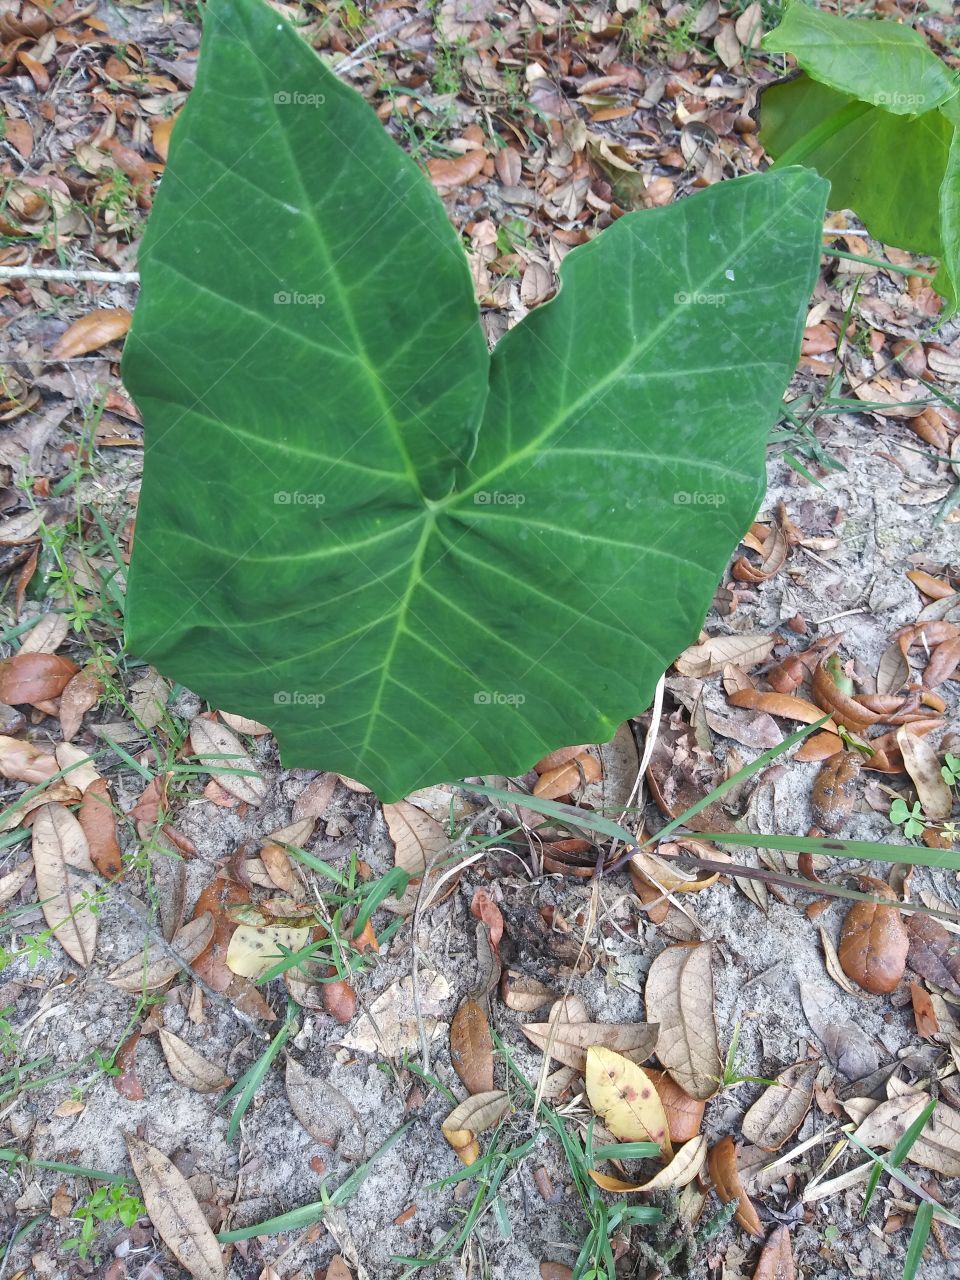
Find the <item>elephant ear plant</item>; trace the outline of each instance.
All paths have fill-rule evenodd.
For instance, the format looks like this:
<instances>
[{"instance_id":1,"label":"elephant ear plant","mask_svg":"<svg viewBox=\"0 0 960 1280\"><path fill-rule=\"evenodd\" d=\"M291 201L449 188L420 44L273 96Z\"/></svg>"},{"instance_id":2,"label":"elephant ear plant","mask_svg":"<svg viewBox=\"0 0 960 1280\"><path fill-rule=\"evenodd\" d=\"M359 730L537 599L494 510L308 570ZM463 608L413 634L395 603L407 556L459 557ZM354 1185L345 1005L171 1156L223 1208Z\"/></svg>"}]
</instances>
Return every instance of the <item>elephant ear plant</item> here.
<instances>
[{"instance_id":1,"label":"elephant ear plant","mask_svg":"<svg viewBox=\"0 0 960 1280\"><path fill-rule=\"evenodd\" d=\"M919 33L895 22L842 18L793 2L780 25L763 39L764 50L794 55L802 73L765 89L760 102L761 143L782 165L802 163L815 169L831 182L830 208L854 210L875 239L941 260L935 286L955 308L960 298L960 78L935 56Z\"/></svg>"},{"instance_id":2,"label":"elephant ear plant","mask_svg":"<svg viewBox=\"0 0 960 1280\"><path fill-rule=\"evenodd\" d=\"M128 649L222 708L264 721L276 732L285 765L329 768L360 779L389 801L438 780L525 770L546 751L572 741L603 741L649 702L657 677L697 634L731 550L756 513L764 491L764 443L797 358L805 310L816 275L827 182L802 167L722 183L670 207L625 216L564 260L558 297L527 315L488 355L464 251L425 175L390 139L374 113L262 0L209 0L196 87L179 122L142 252L142 295L125 353L124 376L146 419L145 475L129 586Z\"/></svg>"}]
</instances>

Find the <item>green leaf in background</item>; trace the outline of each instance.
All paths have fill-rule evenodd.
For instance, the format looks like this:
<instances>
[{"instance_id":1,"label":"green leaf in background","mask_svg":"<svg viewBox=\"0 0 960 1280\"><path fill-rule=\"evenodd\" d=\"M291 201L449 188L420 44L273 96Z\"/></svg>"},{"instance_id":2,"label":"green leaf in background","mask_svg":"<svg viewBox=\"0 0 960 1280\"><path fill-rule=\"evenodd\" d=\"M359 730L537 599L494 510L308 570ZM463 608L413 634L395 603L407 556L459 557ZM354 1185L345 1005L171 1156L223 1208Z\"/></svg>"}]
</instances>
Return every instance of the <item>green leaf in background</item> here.
<instances>
[{"instance_id":1,"label":"green leaf in background","mask_svg":"<svg viewBox=\"0 0 960 1280\"><path fill-rule=\"evenodd\" d=\"M765 483L764 443L797 357L806 305L816 276L826 183L804 168L724 182L674 206L625 216L564 261L558 298L533 312L487 357L465 260L439 198L364 103L260 0L210 0L196 88L179 122L142 253L143 294L126 347L123 378L145 413L147 452L128 602L128 648L222 708L257 718L274 728L286 766L324 767L361 779L390 801L425 783L526 769L547 750L572 741L602 741L647 704L659 675L696 635L731 550L758 510Z\"/></svg>"},{"instance_id":2,"label":"green leaf in background","mask_svg":"<svg viewBox=\"0 0 960 1280\"><path fill-rule=\"evenodd\" d=\"M889 20L858 19L826 14L801 2L790 3L780 24L761 40L766 51L793 54L801 68L819 83L895 114L914 115L933 110L958 93L958 79L930 49L922 35L911 28Z\"/></svg>"},{"instance_id":3,"label":"green leaf in background","mask_svg":"<svg viewBox=\"0 0 960 1280\"><path fill-rule=\"evenodd\" d=\"M762 92L760 140L769 154L784 164L807 163L831 182L830 208L853 210L876 240L941 260L935 287L956 307L960 275L960 80L928 47L919 33L890 21L857 20L824 14L796 2L789 7L781 24L762 40L766 50L793 54L804 73L770 86Z\"/></svg>"},{"instance_id":4,"label":"green leaf in background","mask_svg":"<svg viewBox=\"0 0 960 1280\"><path fill-rule=\"evenodd\" d=\"M830 208L855 210L875 239L910 251L941 257L944 251L941 238L939 190L945 171L954 128L939 110L917 118L891 114L883 108L867 107L863 113L851 116L802 159L831 182ZM770 155L778 158L805 138L823 122L832 119L856 100L803 75L770 86L762 92L760 140Z\"/></svg>"}]
</instances>

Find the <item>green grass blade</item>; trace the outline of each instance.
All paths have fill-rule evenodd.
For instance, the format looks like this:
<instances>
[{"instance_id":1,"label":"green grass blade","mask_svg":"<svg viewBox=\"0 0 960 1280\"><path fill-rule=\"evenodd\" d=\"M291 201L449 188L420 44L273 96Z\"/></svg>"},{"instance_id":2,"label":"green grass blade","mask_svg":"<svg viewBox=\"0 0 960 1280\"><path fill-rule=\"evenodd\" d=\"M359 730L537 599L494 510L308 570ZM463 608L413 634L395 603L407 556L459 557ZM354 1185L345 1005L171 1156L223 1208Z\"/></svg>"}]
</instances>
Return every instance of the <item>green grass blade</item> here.
<instances>
[{"instance_id":1,"label":"green grass blade","mask_svg":"<svg viewBox=\"0 0 960 1280\"><path fill-rule=\"evenodd\" d=\"M915 845L890 844L860 840L756 834L747 832L709 833L696 832L696 840L724 844L732 844L756 848L771 848L786 852L807 853L846 858L863 858L875 861L895 862L910 865L947 868L960 871L960 854L946 850L937 850Z\"/></svg>"},{"instance_id":2,"label":"green grass blade","mask_svg":"<svg viewBox=\"0 0 960 1280\"><path fill-rule=\"evenodd\" d=\"M911 1149L929 1120L936 1106L936 1099L932 1097L928 1104L901 1137L888 1157L890 1164L894 1167L900 1167ZM861 1211L861 1217L865 1216L882 1173L882 1165L876 1164L872 1172L865 1192L863 1205Z\"/></svg>"},{"instance_id":3,"label":"green grass blade","mask_svg":"<svg viewBox=\"0 0 960 1280\"><path fill-rule=\"evenodd\" d=\"M349 1201L365 1179L373 1163L386 1153L411 1125L414 1121L408 1121L394 1132L348 1179L329 1196L280 1215L246 1227L218 1234L216 1239L221 1243L231 1243L259 1236L303 1229L319 1220L330 1207L340 1207Z\"/></svg>"},{"instance_id":4,"label":"green grass blade","mask_svg":"<svg viewBox=\"0 0 960 1280\"><path fill-rule=\"evenodd\" d=\"M932 1225L934 1209L932 1205L923 1200L918 1206L912 1231L904 1263L903 1280L914 1280L917 1274L922 1261L923 1253Z\"/></svg>"}]
</instances>

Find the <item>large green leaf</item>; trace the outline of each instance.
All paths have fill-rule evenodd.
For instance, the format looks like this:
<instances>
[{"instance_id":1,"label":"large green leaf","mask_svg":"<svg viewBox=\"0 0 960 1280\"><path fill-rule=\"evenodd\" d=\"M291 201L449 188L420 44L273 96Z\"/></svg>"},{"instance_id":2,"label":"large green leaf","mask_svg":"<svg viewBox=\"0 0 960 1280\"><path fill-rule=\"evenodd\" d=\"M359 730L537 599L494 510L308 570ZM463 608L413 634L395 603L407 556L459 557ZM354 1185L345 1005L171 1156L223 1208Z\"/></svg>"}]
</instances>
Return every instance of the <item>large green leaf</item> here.
<instances>
[{"instance_id":1,"label":"large green leaf","mask_svg":"<svg viewBox=\"0 0 960 1280\"><path fill-rule=\"evenodd\" d=\"M762 45L767 51L794 54L799 65L816 81L894 114L915 115L935 109L958 92L958 80L932 52L921 35L913 29L888 20L856 19L827 14L795 0L787 9L781 23L763 38Z\"/></svg>"},{"instance_id":2,"label":"large green leaf","mask_svg":"<svg viewBox=\"0 0 960 1280\"><path fill-rule=\"evenodd\" d=\"M827 121L837 121L836 130L827 130L819 144L804 153L803 160L831 182L830 207L855 211L876 239L915 252L942 258L939 190L945 171L953 127L939 110L917 117L898 116L880 107L865 107L861 113L848 111L855 99L802 75L767 87L762 93L760 140L770 155L780 158Z\"/></svg>"},{"instance_id":3,"label":"large green leaf","mask_svg":"<svg viewBox=\"0 0 960 1280\"><path fill-rule=\"evenodd\" d=\"M935 286L956 306L960 276L960 244L950 201L956 202L957 164L947 167L951 147L960 148L958 78L928 47L918 32L889 21L859 20L824 14L799 2L789 6L781 24L762 39L766 50L793 54L804 73L773 85L762 92L760 139L769 154L784 164L807 163L831 182L830 207L855 211L876 239L942 260Z\"/></svg>"},{"instance_id":4,"label":"large green leaf","mask_svg":"<svg viewBox=\"0 0 960 1280\"><path fill-rule=\"evenodd\" d=\"M673 207L626 216L565 260L559 297L526 317L487 359L461 249L428 182L385 134L375 116L261 0L210 0L196 90L174 132L171 155L142 251L143 295L125 351L124 379L145 413L147 450L128 605L128 647L218 705L269 723L288 765L330 768L362 779L388 799L436 780L527 769L549 747L610 738L621 719L645 707L658 676L697 632L729 554L763 497L765 437L795 363L805 310L816 272L826 183L801 168L719 184ZM309 298L314 301L273 302L275 292Z\"/></svg>"}]
</instances>

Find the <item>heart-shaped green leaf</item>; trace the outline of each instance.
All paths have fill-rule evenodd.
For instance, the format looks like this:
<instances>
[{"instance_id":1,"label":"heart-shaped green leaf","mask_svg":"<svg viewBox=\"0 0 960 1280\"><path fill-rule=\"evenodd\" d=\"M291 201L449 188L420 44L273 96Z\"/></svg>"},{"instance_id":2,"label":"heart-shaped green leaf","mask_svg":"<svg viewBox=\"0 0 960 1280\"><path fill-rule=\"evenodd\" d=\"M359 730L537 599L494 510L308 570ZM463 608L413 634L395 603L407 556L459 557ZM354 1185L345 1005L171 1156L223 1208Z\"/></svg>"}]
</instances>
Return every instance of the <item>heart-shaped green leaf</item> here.
<instances>
[{"instance_id":1,"label":"heart-shaped green leaf","mask_svg":"<svg viewBox=\"0 0 960 1280\"><path fill-rule=\"evenodd\" d=\"M955 306L960 286L960 230L957 225L960 198L960 79L930 50L920 33L890 21L855 20L821 13L802 4L792 4L780 25L762 40L766 50L792 53L805 73L766 88L761 96L761 141L770 155L786 164L807 163L831 182L830 208L856 211L871 235L888 244L941 259L942 268L934 284Z\"/></svg>"},{"instance_id":2,"label":"heart-shaped green leaf","mask_svg":"<svg viewBox=\"0 0 960 1280\"><path fill-rule=\"evenodd\" d=\"M142 252L143 295L125 351L124 376L147 421L147 457L129 591L128 647L221 707L270 724L287 765L322 767L362 779L388 800L436 780L526 769L550 747L610 738L622 719L643 709L661 672L696 635L728 556L763 496L765 438L794 365L817 262L826 183L800 168L723 183L675 206L626 216L564 261L559 297L532 313L487 357L463 253L437 197L371 112L261 0L210 0L197 86L174 132L170 158Z\"/></svg>"},{"instance_id":3,"label":"heart-shaped green leaf","mask_svg":"<svg viewBox=\"0 0 960 1280\"><path fill-rule=\"evenodd\" d=\"M761 44L766 51L794 54L800 67L819 83L895 114L913 116L933 110L957 94L959 86L957 78L930 49L921 33L891 20L856 19L826 14L801 2L789 3L781 23L764 37Z\"/></svg>"}]
</instances>

